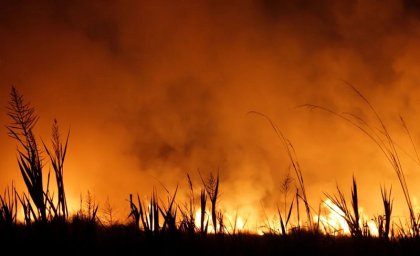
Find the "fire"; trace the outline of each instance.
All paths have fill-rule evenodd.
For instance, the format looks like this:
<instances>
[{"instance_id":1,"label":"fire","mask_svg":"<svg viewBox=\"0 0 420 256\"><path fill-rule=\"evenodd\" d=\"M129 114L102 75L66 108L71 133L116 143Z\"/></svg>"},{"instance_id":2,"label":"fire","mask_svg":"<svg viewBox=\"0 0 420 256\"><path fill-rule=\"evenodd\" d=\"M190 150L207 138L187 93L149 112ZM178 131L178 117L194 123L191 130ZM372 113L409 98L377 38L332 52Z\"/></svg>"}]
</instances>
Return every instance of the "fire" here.
<instances>
[{"instance_id":1,"label":"fire","mask_svg":"<svg viewBox=\"0 0 420 256\"><path fill-rule=\"evenodd\" d=\"M318 230L325 234L336 236L342 235L345 236L349 236L351 232L350 228L344 217L344 212L329 199L322 201L320 214L312 216L314 224L318 224ZM247 224L248 219L238 213L238 211L225 211L223 215L223 229L225 233L249 232L261 235L268 233L281 233L280 223L277 217L257 221L261 224L250 228ZM359 223L362 232L366 232L371 236L378 236L378 230L377 225L374 220L367 215L361 206L359 209L359 214L360 218ZM289 222L286 228L286 232L289 233L293 231L295 227L306 228L305 223L302 219L299 223L296 220ZM206 210L204 220L204 225L208 225L208 233L215 233L215 229L213 225L210 212ZM201 210L199 209L195 211L195 225L197 229L201 229ZM220 230L220 223L217 222L216 230Z\"/></svg>"},{"instance_id":2,"label":"fire","mask_svg":"<svg viewBox=\"0 0 420 256\"><path fill-rule=\"evenodd\" d=\"M232 213L228 212L223 214L224 224L223 222L224 227L223 228L224 232L232 234L235 233L246 231L246 223L247 223L244 217L237 214L238 213ZM215 233L215 229L211 219L211 214L207 211L205 212L204 225L208 225L208 232L211 233ZM199 229L201 229L201 211L199 208L195 213L195 226ZM220 224L218 221L216 225L216 230L220 230Z\"/></svg>"},{"instance_id":3,"label":"fire","mask_svg":"<svg viewBox=\"0 0 420 256\"><path fill-rule=\"evenodd\" d=\"M314 221L319 223L319 228L324 234L328 234L336 236L339 235L350 235L350 229L344 217L345 216L344 212L329 199L326 199L322 205L322 209L328 213L314 216ZM363 230L368 231L371 236L378 236L378 229L374 220L368 217L364 212L363 208L361 206L359 209L360 220L359 221L359 225Z\"/></svg>"},{"instance_id":4,"label":"fire","mask_svg":"<svg viewBox=\"0 0 420 256\"><path fill-rule=\"evenodd\" d=\"M350 234L350 229L344 218L344 212L338 207L334 204L332 202L330 199L326 199L323 203L323 208L330 213L323 215L316 215L313 220L320 223L320 228L324 233L329 234L337 235L344 234Z\"/></svg>"}]
</instances>

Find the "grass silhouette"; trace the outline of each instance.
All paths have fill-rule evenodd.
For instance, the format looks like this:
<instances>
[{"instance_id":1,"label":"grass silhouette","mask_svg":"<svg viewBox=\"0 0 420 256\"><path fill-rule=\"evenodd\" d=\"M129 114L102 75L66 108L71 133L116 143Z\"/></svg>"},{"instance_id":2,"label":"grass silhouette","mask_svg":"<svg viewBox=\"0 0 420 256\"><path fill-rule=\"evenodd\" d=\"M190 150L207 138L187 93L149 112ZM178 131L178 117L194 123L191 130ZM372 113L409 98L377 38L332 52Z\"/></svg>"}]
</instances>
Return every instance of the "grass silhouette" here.
<instances>
[{"instance_id":1,"label":"grass silhouette","mask_svg":"<svg viewBox=\"0 0 420 256\"><path fill-rule=\"evenodd\" d=\"M353 176L353 180L351 194L351 203L352 209L350 210L345 198L344 194L337 185L338 196L326 194L326 197L330 199L335 206L337 206L340 211L337 211L336 208L331 207L331 210L334 211L343 217L350 229L350 234L354 237L362 237L362 230L360 226L360 222L359 207L358 201L357 184L355 179Z\"/></svg>"},{"instance_id":2,"label":"grass silhouette","mask_svg":"<svg viewBox=\"0 0 420 256\"><path fill-rule=\"evenodd\" d=\"M191 177L188 173L189 197L185 203L177 200L178 187L171 193L165 188L168 194L166 202L161 200L155 189L148 200L142 200L138 193L135 197L130 193L128 203L131 210L127 215L131 221L127 223L120 223L113 221L111 208L109 202L106 210L109 216L108 220L102 221L98 214L100 206L89 191L80 201L80 210L72 215L68 211L65 191L64 166L70 132L62 142L57 120L53 122L50 148L42 141L44 152L39 148L33 129L38 120L35 110L13 86L11 90L8 112L11 122L7 127L9 136L18 143L18 164L27 192L18 192L14 185L8 187L0 197L0 237L4 250L11 248L17 253L42 252L48 254L69 253L117 253L138 254L151 251L155 254L251 255L272 254L338 254L342 255L369 254L382 255L405 254L409 252L420 252L420 234L419 215L415 213L395 143L380 116L367 99L353 86L349 85L374 114L382 129L376 130L364 120L350 113L339 113L322 106L303 105L312 109L320 109L343 119L359 129L376 144L395 170L409 210L410 229L392 222L393 199L391 195L392 189L381 188L381 198L383 205L383 213L375 217L378 232L378 236L372 236L367 225L360 216L358 188L354 176L351 188L351 204L348 204L345 195L337 185L337 195L324 194L332 203L329 207L344 219L350 230L350 236L336 236L336 230L325 227L330 223L321 222L321 204L317 212L309 203L305 186L303 172L297 159L295 148L270 118L264 114L253 111L248 113L260 116L267 120L285 148L295 179L287 176L282 183L282 189L284 196L284 210L277 207L279 229L268 227L268 231L261 235L239 230L237 226L237 214L230 229L225 225L231 221L226 218L224 212L218 208L221 188L221 179L218 172L205 178L200 175L201 187L200 191L195 191ZM49 161L53 168L57 190L57 197L50 190L50 172L46 176L47 184L43 183L45 158ZM297 180L297 190L292 200L287 200L291 183ZM303 202L307 220L301 220L299 202ZM418 159L417 152L405 121L401 119L403 126L410 138ZM23 221L17 220L18 207L23 211ZM291 223L293 214L298 223Z\"/></svg>"},{"instance_id":3,"label":"grass silhouette","mask_svg":"<svg viewBox=\"0 0 420 256\"><path fill-rule=\"evenodd\" d=\"M409 235L416 237L420 237L420 219L416 216L405 177L402 165L401 164L400 157L396 148L396 144L389 132L387 127L381 117L373 106L365 96L351 84L346 82L346 83L356 94L374 115L378 124L380 125L380 129L376 129L366 121L360 117L352 113L345 112L343 113L339 113L326 107L308 104L301 106L303 107L307 107L311 109L319 109L334 115L350 123L361 131L373 141L384 155L394 170L397 176L409 211L410 227ZM401 118L402 123L409 136L418 158L418 156L414 144L408 129L403 119Z\"/></svg>"}]
</instances>

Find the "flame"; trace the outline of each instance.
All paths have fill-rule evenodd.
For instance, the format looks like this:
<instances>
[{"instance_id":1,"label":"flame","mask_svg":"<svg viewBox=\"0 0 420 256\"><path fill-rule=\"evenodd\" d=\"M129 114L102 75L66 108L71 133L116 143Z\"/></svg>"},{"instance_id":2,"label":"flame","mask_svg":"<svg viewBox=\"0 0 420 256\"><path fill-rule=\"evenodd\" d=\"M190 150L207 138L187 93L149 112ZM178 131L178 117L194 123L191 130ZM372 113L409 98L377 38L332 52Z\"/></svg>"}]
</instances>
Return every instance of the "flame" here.
<instances>
[{"instance_id":1,"label":"flame","mask_svg":"<svg viewBox=\"0 0 420 256\"><path fill-rule=\"evenodd\" d=\"M223 217L224 217L224 231L231 234L240 232L249 231L245 228L246 226L246 222L244 217L239 215L238 213L226 212ZM207 211L206 210L205 215L204 224L206 225L208 221L208 232L211 233L215 233L214 225L213 224L211 218L211 214ZM199 229L201 229L201 211L202 210L198 209L195 212L195 226ZM216 227L216 231L220 229L220 223L217 223Z\"/></svg>"},{"instance_id":2,"label":"flame","mask_svg":"<svg viewBox=\"0 0 420 256\"><path fill-rule=\"evenodd\" d=\"M319 223L320 229L324 234L328 234L336 236L339 235L350 235L350 229L347 223L344 218L344 212L329 199L326 199L323 203L322 208L324 210L328 213L314 216L314 221ZM359 217L360 215L359 225L363 228L361 229L367 228L371 236L378 236L378 229L374 220L370 218L364 211L363 207L359 207Z\"/></svg>"},{"instance_id":3,"label":"flame","mask_svg":"<svg viewBox=\"0 0 420 256\"><path fill-rule=\"evenodd\" d=\"M326 199L323 204L324 204L324 207L329 213L325 215L317 216L315 218L316 222L318 220L317 217L321 219L319 221L322 225L325 233L329 233L334 235L345 234L350 234L350 230L348 225L344 218L343 219L344 213L344 212L329 199Z\"/></svg>"}]
</instances>

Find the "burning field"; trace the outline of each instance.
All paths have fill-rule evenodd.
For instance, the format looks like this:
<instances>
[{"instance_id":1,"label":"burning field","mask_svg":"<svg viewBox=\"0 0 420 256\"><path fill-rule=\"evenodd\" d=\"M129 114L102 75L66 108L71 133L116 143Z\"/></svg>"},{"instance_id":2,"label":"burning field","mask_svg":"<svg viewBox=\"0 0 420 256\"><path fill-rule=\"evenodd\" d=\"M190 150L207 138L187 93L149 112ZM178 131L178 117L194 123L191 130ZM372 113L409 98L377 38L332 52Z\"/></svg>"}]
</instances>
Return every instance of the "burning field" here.
<instances>
[{"instance_id":1,"label":"burning field","mask_svg":"<svg viewBox=\"0 0 420 256\"><path fill-rule=\"evenodd\" d=\"M0 232L5 243L24 250L43 249L54 244L72 250L79 247L94 251L124 250L135 253L150 250L166 253L237 254L307 253L322 254L401 254L418 249L420 234L420 160L418 149L420 142L419 109L420 95L420 4L413 0L366 1L298 0L218 1L70 1L7 1L0 2L0 105L4 106L0 121L4 128L0 135Z\"/></svg>"}]
</instances>

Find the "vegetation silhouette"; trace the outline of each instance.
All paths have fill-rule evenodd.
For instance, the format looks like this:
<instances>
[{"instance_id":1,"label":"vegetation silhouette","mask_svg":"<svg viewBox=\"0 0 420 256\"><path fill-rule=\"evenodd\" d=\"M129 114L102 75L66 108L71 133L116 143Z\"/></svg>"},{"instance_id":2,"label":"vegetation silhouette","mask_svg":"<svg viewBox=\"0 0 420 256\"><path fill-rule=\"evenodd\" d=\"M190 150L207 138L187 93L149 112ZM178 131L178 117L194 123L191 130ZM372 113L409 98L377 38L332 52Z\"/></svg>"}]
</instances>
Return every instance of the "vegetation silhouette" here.
<instances>
[{"instance_id":1,"label":"vegetation silhouette","mask_svg":"<svg viewBox=\"0 0 420 256\"><path fill-rule=\"evenodd\" d=\"M302 170L299 164L294 146L267 115L254 111L248 113L260 116L267 120L282 143L290 161L290 167L296 176L294 180L288 175L282 183L284 206L283 212L278 206L278 224L275 228L268 223L262 236L239 229L237 215L232 223L226 218L218 203L222 183L218 172L205 178L199 173L202 187L196 192L191 176L187 174L189 197L185 203L177 201L178 187L171 193L165 188L167 195L167 202L161 201L155 188L148 200L142 200L139 194L130 194L128 201L130 211L127 215L130 222L120 223L113 220L111 207L108 200L106 208L108 219L103 221L98 215L99 205L90 192L80 199L80 210L75 213L69 213L65 194L64 167L70 133L62 140L57 120L53 121L51 142L52 146L48 147L43 140L41 149L34 133L34 128L39 118L34 109L13 86L10 93L8 111L11 122L6 126L9 136L17 142L17 161L27 192L19 192L13 183L0 194L0 241L5 251L12 248L15 253L28 253L41 252L45 254L72 253L119 253L138 254L146 252L161 254L246 255L277 254L329 254L352 255L362 254L389 255L420 252L420 215L415 213L409 194L396 146L383 121L370 103L357 89L350 86L375 115L381 127L379 131L374 129L364 120L350 113L339 113L322 106L303 105L312 109L320 109L343 119L358 128L376 144L394 168L403 191L410 215L410 221L408 230L401 222L399 225L392 222L393 199L391 195L392 189L381 188L381 193L384 213L375 217L378 235L374 236L360 215L358 190L355 176L353 180L351 190L351 205L348 205L344 193L337 185L338 195L325 194L326 199L333 203L326 205L344 219L350 230L350 236L338 232L321 220L321 204L316 211L309 203ZM50 189L50 172L45 173L46 160L51 165L54 172L57 191L57 197ZM291 185L296 180L296 193L292 193L293 200L287 201ZM301 221L299 203L303 202L307 221ZM417 154L413 141L405 122L401 119L407 133ZM291 222L295 206L297 223ZM23 214L23 220L17 219L19 208Z\"/></svg>"}]
</instances>

